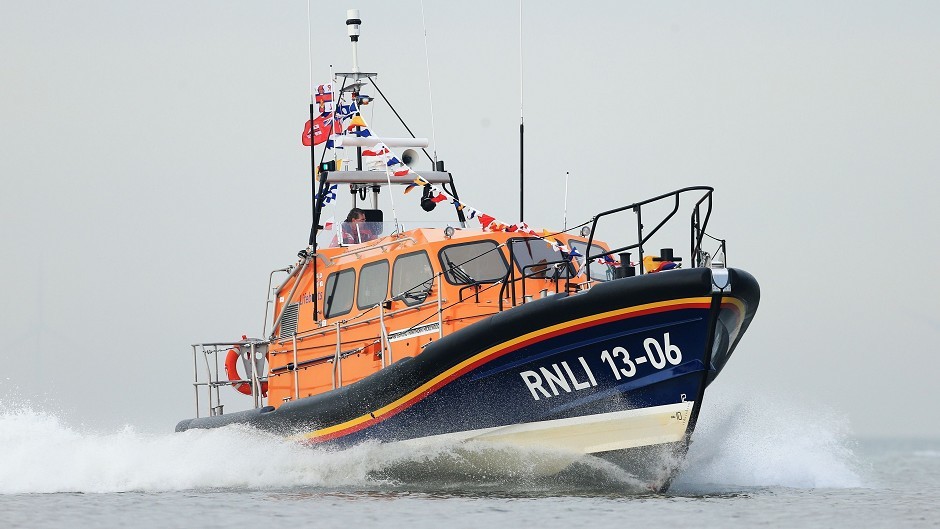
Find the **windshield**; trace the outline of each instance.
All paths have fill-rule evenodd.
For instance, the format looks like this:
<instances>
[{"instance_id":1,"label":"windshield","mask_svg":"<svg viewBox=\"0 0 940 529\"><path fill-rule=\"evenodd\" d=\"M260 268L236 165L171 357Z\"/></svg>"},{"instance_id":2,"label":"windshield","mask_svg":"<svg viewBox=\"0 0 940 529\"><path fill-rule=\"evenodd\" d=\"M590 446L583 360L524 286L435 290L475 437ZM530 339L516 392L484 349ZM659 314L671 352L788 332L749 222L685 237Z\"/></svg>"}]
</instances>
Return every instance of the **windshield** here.
<instances>
[{"instance_id":1,"label":"windshield","mask_svg":"<svg viewBox=\"0 0 940 529\"><path fill-rule=\"evenodd\" d=\"M608 281L615 278L612 256L608 256L606 263L604 258L595 258L591 264L590 271L592 280L599 281ZM604 253L608 251L602 247L592 244L589 251L585 250L587 244L583 241L569 239L569 244L571 248L576 250L582 256L577 258L580 270L586 270L586 258Z\"/></svg>"},{"instance_id":2,"label":"windshield","mask_svg":"<svg viewBox=\"0 0 940 529\"><path fill-rule=\"evenodd\" d=\"M501 251L497 250L497 242L487 240L474 242L450 245L441 250L440 255L441 264L446 280L452 284L470 284L495 282L505 277L508 267Z\"/></svg>"},{"instance_id":3,"label":"windshield","mask_svg":"<svg viewBox=\"0 0 940 529\"><path fill-rule=\"evenodd\" d=\"M394 221L349 223L345 222L334 222L332 218L320 222L322 227L317 233L317 243L320 248L336 247L340 245L339 241L346 241L341 245L345 246L367 242L396 233L401 233L420 228L432 228L443 229L449 226L459 231L466 231L483 233L481 229L475 227L467 228L460 228L453 222L418 221L402 220L397 226Z\"/></svg>"},{"instance_id":4,"label":"windshield","mask_svg":"<svg viewBox=\"0 0 940 529\"><path fill-rule=\"evenodd\" d=\"M394 228L394 223L359 221L334 223L330 221L318 233L317 240L319 246L332 247L344 246L358 244L373 240L386 234L387 224Z\"/></svg>"},{"instance_id":5,"label":"windshield","mask_svg":"<svg viewBox=\"0 0 940 529\"><path fill-rule=\"evenodd\" d=\"M510 241L511 252L515 264L526 277L553 279L572 277L572 268L570 262L566 261L561 251L556 251L552 245L541 239L531 238L529 239L515 239Z\"/></svg>"}]
</instances>

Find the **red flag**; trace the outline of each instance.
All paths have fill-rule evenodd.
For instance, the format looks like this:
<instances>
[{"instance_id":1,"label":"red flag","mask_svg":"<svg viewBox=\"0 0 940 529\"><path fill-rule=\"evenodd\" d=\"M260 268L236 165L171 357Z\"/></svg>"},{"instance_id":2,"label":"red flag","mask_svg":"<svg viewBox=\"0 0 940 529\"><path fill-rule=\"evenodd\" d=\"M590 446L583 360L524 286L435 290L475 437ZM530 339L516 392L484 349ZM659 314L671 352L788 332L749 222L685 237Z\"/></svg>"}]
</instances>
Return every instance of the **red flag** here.
<instances>
[{"instance_id":1,"label":"red flag","mask_svg":"<svg viewBox=\"0 0 940 529\"><path fill-rule=\"evenodd\" d=\"M302 142L304 146L311 146L311 132L313 136L313 145L318 145L326 141L330 135L330 125L333 124L333 133L338 134L342 133L342 127L338 120L334 120L332 114L321 115L312 121L308 120L305 125L305 128L302 137Z\"/></svg>"},{"instance_id":2,"label":"red flag","mask_svg":"<svg viewBox=\"0 0 940 529\"><path fill-rule=\"evenodd\" d=\"M480 222L482 227L484 228L488 227L491 223L495 221L495 218L490 216L486 214L481 214L478 218Z\"/></svg>"},{"instance_id":3,"label":"red flag","mask_svg":"<svg viewBox=\"0 0 940 529\"><path fill-rule=\"evenodd\" d=\"M447 200L447 196L441 193L434 197L432 199L433 202L438 203Z\"/></svg>"},{"instance_id":4,"label":"red flag","mask_svg":"<svg viewBox=\"0 0 940 529\"><path fill-rule=\"evenodd\" d=\"M365 149L361 152L363 156L380 156L391 153L388 149L383 146L380 149L378 145L372 149Z\"/></svg>"},{"instance_id":5,"label":"red flag","mask_svg":"<svg viewBox=\"0 0 940 529\"><path fill-rule=\"evenodd\" d=\"M311 146L311 134L312 122L311 120L307 120L302 136L302 142L304 146Z\"/></svg>"}]
</instances>

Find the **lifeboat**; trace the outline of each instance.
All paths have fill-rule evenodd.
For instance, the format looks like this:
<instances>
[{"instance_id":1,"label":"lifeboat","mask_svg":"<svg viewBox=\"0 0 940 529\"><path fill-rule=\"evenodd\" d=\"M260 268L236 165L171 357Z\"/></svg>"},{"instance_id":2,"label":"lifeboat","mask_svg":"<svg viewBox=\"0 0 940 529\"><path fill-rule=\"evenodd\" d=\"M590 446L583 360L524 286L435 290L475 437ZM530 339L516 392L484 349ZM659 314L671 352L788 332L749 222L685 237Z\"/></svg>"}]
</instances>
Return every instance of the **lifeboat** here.
<instances>
[{"instance_id":1,"label":"lifeboat","mask_svg":"<svg viewBox=\"0 0 940 529\"><path fill-rule=\"evenodd\" d=\"M552 230L505 222L458 198L453 175L434 159L429 171L417 169L415 148L422 148L421 139L380 137L358 113L374 75L354 70L319 88L316 101L330 99L325 112L331 116L316 184L311 236L293 264L273 272L285 274L271 289L262 338L230 343L210 342L193 345L194 363L207 368L195 376L197 416L178 422L177 431L243 424L282 433L311 446L349 447L367 441L408 444L428 439L446 443L473 441L552 448L611 460L665 491L689 443L707 390L737 348L757 311L760 295L757 280L745 270L727 267L726 241L708 233L714 190L707 186L686 187L601 212L574 227ZM452 210L449 225L409 226L378 204L382 191L399 201L419 201L423 209ZM220 377L213 358L235 348L256 361L258 372L248 380ZM224 414L221 402L227 386L249 389L253 402L244 410ZM353 203L345 222L327 222L326 210L347 187ZM672 247L651 249L652 239L663 237L675 223L687 234ZM337 159L336 147L356 150L356 160ZM368 158L377 158L379 170L369 170ZM613 234L609 241L594 237L600 233Z\"/></svg>"}]
</instances>

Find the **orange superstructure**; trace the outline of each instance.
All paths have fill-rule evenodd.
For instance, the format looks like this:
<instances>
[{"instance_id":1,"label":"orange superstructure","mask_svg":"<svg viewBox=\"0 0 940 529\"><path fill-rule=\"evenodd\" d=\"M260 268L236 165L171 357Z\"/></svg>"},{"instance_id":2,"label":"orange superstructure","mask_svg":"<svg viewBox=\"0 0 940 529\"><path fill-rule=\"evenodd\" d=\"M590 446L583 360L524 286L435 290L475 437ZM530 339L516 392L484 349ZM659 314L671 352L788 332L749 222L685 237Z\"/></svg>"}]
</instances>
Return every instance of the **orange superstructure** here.
<instances>
[{"instance_id":1,"label":"orange superstructure","mask_svg":"<svg viewBox=\"0 0 940 529\"><path fill-rule=\"evenodd\" d=\"M396 361L418 355L427 344L511 306L568 289L580 289L576 263L567 265L568 258L541 239L511 234L457 229L449 236L441 229L418 229L356 245L322 249L277 289L273 313L281 316L273 330L268 351L268 403L273 406L299 398L314 395L356 382ZM530 248L539 245L541 260L554 263L528 263ZM524 279L507 282L508 277L521 278L520 265L527 266ZM524 258L510 254L510 249L524 249ZM580 238L560 239L577 244Z\"/></svg>"}]
</instances>

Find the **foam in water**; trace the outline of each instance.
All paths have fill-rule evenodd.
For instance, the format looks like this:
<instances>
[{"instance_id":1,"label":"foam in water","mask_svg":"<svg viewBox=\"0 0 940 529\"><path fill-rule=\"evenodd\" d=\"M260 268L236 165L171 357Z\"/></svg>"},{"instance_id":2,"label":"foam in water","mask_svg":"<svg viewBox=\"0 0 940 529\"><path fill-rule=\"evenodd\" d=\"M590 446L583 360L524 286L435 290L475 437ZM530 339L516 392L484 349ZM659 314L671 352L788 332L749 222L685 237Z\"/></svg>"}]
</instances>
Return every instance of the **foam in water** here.
<instances>
[{"instance_id":1,"label":"foam in water","mask_svg":"<svg viewBox=\"0 0 940 529\"><path fill-rule=\"evenodd\" d=\"M799 488L845 488L862 486L862 481L856 470L857 464L848 439L849 424L841 415L817 405L797 401L792 397L768 394L765 389L742 392L710 392L706 396L691 446L676 486L714 484L756 487L780 486Z\"/></svg>"},{"instance_id":2,"label":"foam in water","mask_svg":"<svg viewBox=\"0 0 940 529\"><path fill-rule=\"evenodd\" d=\"M23 408L0 415L0 493L167 491L199 489L320 487L329 489L391 487L407 484L437 487L503 485L539 486L540 480L552 476L583 456L469 443L457 447L420 443L407 446L367 443L345 450L329 450L306 447L270 434L237 425L213 430L192 430L180 433L142 434L129 427L114 433L79 432L65 425L54 415ZM623 487L641 486L614 466L589 459L586 467Z\"/></svg>"},{"instance_id":3,"label":"foam in water","mask_svg":"<svg viewBox=\"0 0 940 529\"><path fill-rule=\"evenodd\" d=\"M600 459L550 451L467 443L455 447L420 442L406 446L366 443L346 450L336 451L306 447L262 432L241 426L163 434L140 434L131 427L112 433L80 432L62 423L56 415L24 408L4 412L0 417L0 493L171 491L198 489L252 489L313 487L330 489L392 487L493 487L503 490L577 490L644 491L645 486L614 465ZM675 486L699 488L712 485L815 487L858 487L860 479L852 469L853 456L844 439L845 424L830 415L772 397L709 397L705 405L690 453Z\"/></svg>"},{"instance_id":4,"label":"foam in water","mask_svg":"<svg viewBox=\"0 0 940 529\"><path fill-rule=\"evenodd\" d=\"M25 409L0 415L0 493L77 491L81 492L158 491L208 488L318 486L326 484L341 486L361 482L361 459L351 454L332 454L311 450L252 429L240 427L169 434L141 434L128 427L116 433L104 434L78 432L64 425L53 415Z\"/></svg>"}]
</instances>

